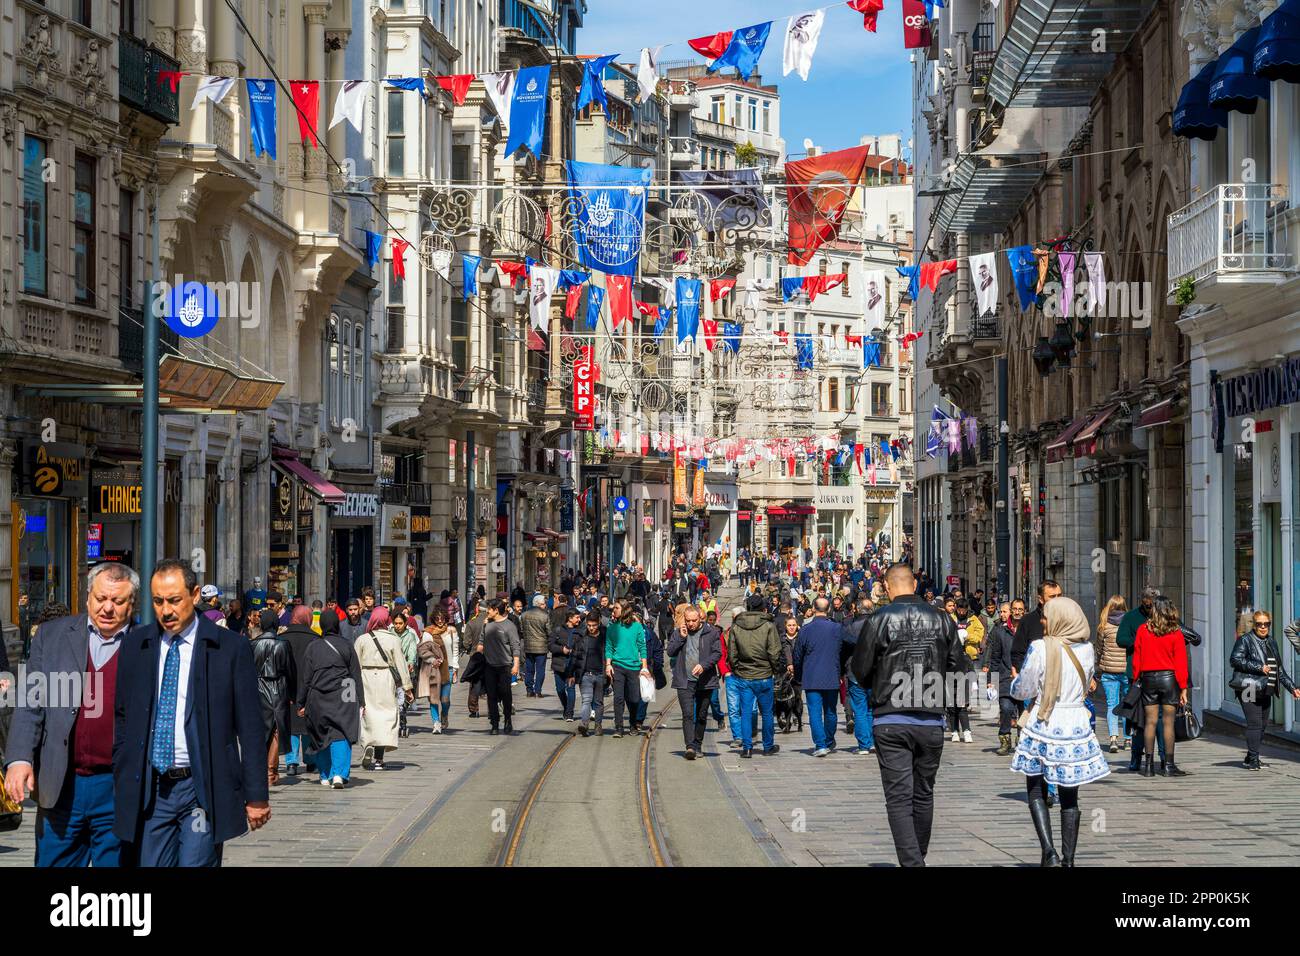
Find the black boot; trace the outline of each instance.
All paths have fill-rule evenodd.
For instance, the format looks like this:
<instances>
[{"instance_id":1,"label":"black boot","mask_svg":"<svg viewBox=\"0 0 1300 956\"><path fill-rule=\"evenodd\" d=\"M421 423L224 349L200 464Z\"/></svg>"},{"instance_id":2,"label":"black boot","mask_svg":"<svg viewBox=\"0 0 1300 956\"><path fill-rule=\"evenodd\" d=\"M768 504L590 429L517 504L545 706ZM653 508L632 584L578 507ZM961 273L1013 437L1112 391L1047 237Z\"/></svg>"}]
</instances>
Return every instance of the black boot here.
<instances>
[{"instance_id":1,"label":"black boot","mask_svg":"<svg viewBox=\"0 0 1300 956\"><path fill-rule=\"evenodd\" d=\"M1042 850L1041 867L1048 867L1061 866L1060 861L1052 842L1051 821L1050 812L1044 800L1040 794L1036 792L1029 797L1029 809Z\"/></svg>"},{"instance_id":2,"label":"black boot","mask_svg":"<svg viewBox=\"0 0 1300 956\"><path fill-rule=\"evenodd\" d=\"M1072 809L1063 809L1061 814L1062 836L1061 867L1074 867L1074 859L1077 846L1081 817L1081 811L1077 808Z\"/></svg>"},{"instance_id":3,"label":"black boot","mask_svg":"<svg viewBox=\"0 0 1300 956\"><path fill-rule=\"evenodd\" d=\"M1180 777L1187 776L1189 773L1181 769L1173 762L1172 755L1166 760L1161 761L1161 775L1168 777Z\"/></svg>"},{"instance_id":4,"label":"black boot","mask_svg":"<svg viewBox=\"0 0 1300 956\"><path fill-rule=\"evenodd\" d=\"M1152 755L1143 755L1141 767L1139 773L1145 777L1155 777L1154 762Z\"/></svg>"}]
</instances>

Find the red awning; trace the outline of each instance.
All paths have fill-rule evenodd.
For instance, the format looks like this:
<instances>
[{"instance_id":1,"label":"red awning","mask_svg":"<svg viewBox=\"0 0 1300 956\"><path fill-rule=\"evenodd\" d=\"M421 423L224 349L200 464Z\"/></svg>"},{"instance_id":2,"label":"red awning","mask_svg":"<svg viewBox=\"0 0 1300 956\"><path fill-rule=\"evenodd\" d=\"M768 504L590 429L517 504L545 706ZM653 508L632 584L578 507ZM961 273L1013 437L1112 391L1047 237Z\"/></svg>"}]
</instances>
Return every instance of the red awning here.
<instances>
[{"instance_id":1,"label":"red awning","mask_svg":"<svg viewBox=\"0 0 1300 956\"><path fill-rule=\"evenodd\" d=\"M817 510L811 506L793 506L789 508L777 507L768 507L766 511L769 516L780 517L795 517L815 515Z\"/></svg>"},{"instance_id":2,"label":"red awning","mask_svg":"<svg viewBox=\"0 0 1300 956\"><path fill-rule=\"evenodd\" d=\"M1172 420L1173 406L1175 399L1171 397L1155 404L1141 412L1139 420L1138 427L1143 428L1166 424Z\"/></svg>"},{"instance_id":3,"label":"red awning","mask_svg":"<svg viewBox=\"0 0 1300 956\"><path fill-rule=\"evenodd\" d=\"M737 511L737 520L742 521L748 521L752 520L752 511Z\"/></svg>"},{"instance_id":4,"label":"red awning","mask_svg":"<svg viewBox=\"0 0 1300 956\"><path fill-rule=\"evenodd\" d=\"M1098 437L1100 430L1119 407L1118 402L1105 407L1090 419L1085 427L1077 433L1073 441L1073 452L1075 458L1090 457L1095 451Z\"/></svg>"},{"instance_id":5,"label":"red awning","mask_svg":"<svg viewBox=\"0 0 1300 956\"><path fill-rule=\"evenodd\" d=\"M330 504L343 503L346 499L345 493L340 489L297 459L285 458L274 461L276 466L290 473L305 484L310 492L324 502Z\"/></svg>"},{"instance_id":6,"label":"red awning","mask_svg":"<svg viewBox=\"0 0 1300 956\"><path fill-rule=\"evenodd\" d=\"M1058 462L1066 458L1072 440L1085 426L1089 420L1088 415L1077 418L1046 447L1046 459L1048 463Z\"/></svg>"}]
</instances>

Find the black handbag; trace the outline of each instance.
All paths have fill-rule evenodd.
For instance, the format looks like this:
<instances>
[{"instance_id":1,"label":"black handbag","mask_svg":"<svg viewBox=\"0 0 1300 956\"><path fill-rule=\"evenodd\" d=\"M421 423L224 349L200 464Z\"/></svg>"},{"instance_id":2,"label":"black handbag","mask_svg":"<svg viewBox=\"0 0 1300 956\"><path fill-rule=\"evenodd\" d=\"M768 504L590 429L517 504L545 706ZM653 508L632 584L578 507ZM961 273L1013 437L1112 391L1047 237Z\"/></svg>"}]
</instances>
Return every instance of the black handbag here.
<instances>
[{"instance_id":1,"label":"black handbag","mask_svg":"<svg viewBox=\"0 0 1300 956\"><path fill-rule=\"evenodd\" d=\"M1114 709L1113 713L1123 719L1133 721L1141 708L1142 689L1139 681L1132 681L1126 695Z\"/></svg>"},{"instance_id":2,"label":"black handbag","mask_svg":"<svg viewBox=\"0 0 1300 956\"><path fill-rule=\"evenodd\" d=\"M1194 740L1200 737L1202 732L1202 725L1191 707L1179 707L1174 718L1175 741L1180 742Z\"/></svg>"}]
</instances>

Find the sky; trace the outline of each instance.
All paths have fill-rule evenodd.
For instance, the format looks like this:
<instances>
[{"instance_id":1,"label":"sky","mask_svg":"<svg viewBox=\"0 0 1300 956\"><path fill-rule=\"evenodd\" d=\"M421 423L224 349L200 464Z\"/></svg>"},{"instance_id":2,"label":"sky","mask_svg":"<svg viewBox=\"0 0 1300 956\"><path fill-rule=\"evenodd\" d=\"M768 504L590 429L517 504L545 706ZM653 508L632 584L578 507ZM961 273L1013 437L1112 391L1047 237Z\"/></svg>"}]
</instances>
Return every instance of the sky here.
<instances>
[{"instance_id":1,"label":"sky","mask_svg":"<svg viewBox=\"0 0 1300 956\"><path fill-rule=\"evenodd\" d=\"M907 50L903 49L900 0L886 0L876 34L864 30L862 16L842 2L828 9L807 82L794 73L782 78L782 52L788 17L826 5L826 0L812 0L802 7L797 0L653 0L638 3L627 0L588 0L588 14L578 35L578 53L597 55L618 52L620 62L637 62L642 47L671 43L662 53L662 62L686 60L707 63L686 44L685 40L773 20L773 28L758 68L764 83L778 85L782 103L781 132L791 156L804 152L804 138L827 150L857 146L861 136L901 133L905 143L911 138L911 74Z\"/></svg>"}]
</instances>

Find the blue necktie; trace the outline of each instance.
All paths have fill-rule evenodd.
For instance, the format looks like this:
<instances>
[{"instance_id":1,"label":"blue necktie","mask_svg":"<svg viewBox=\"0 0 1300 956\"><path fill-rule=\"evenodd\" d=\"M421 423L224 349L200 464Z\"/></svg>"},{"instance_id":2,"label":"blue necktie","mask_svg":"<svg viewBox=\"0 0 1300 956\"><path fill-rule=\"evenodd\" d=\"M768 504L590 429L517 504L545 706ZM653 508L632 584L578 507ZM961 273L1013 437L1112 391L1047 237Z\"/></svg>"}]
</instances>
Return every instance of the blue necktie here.
<instances>
[{"instance_id":1,"label":"blue necktie","mask_svg":"<svg viewBox=\"0 0 1300 956\"><path fill-rule=\"evenodd\" d=\"M154 768L161 773L173 768L175 757L175 727L180 669L180 639L178 635L171 641L164 665L163 678L158 701L153 737L151 761Z\"/></svg>"}]
</instances>

